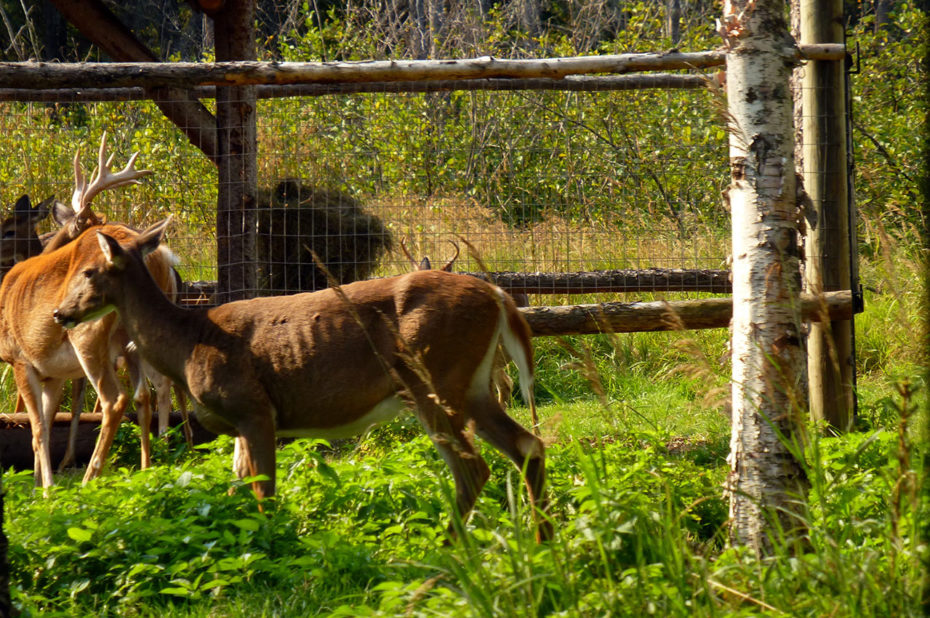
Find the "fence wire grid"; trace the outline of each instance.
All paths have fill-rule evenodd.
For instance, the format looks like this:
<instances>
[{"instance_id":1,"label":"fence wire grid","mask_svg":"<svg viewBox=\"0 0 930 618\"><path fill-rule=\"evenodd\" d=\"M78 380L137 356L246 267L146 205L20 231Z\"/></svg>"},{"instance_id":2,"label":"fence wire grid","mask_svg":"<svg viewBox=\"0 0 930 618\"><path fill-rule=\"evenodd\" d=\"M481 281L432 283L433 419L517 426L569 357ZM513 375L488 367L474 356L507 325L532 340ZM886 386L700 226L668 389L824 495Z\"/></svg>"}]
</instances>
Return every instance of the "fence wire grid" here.
<instances>
[{"instance_id":1,"label":"fence wire grid","mask_svg":"<svg viewBox=\"0 0 930 618\"><path fill-rule=\"evenodd\" d=\"M720 102L707 90L641 90L616 92L489 91L337 94L259 100L258 109L258 190L255 206L254 264L258 289L251 294L286 293L323 288L327 283L309 256L312 248L339 282L398 274L415 268L403 253L404 246L417 263L426 256L438 268L458 254L453 269L466 272L567 273L621 269L725 269L729 242L729 215L722 193L729 182L726 129L716 111ZM217 273L217 170L152 103L144 101L96 102L63 101L55 103L0 103L0 128L9 142L0 169L7 212L22 193L36 201L52 196L67 203L74 183L72 158L78 150L86 174L96 166L96 151L105 130L116 170L139 150L138 167L154 171L140 185L109 190L94 201L94 211L139 228L173 214L168 244L179 257L181 277L208 290ZM566 295L534 298L534 305L572 301ZM55 229L53 221L41 221L39 231ZM664 291L643 287L642 294Z\"/></svg>"}]
</instances>

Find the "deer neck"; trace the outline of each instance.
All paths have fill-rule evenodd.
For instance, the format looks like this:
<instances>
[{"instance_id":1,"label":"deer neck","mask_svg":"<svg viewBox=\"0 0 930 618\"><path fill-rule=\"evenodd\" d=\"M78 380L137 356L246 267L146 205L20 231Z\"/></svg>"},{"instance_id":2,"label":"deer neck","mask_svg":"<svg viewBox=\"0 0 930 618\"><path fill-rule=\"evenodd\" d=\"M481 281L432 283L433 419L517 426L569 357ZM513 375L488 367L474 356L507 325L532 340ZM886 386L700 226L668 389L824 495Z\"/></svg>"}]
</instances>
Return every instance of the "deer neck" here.
<instances>
[{"instance_id":1,"label":"deer neck","mask_svg":"<svg viewBox=\"0 0 930 618\"><path fill-rule=\"evenodd\" d=\"M201 312L180 307L169 300L158 286L141 260L133 260L133 273L128 273L114 300L124 328L144 358L159 372L178 381L182 381L184 359L188 358L195 343L196 331L188 333L196 324Z\"/></svg>"}]
</instances>

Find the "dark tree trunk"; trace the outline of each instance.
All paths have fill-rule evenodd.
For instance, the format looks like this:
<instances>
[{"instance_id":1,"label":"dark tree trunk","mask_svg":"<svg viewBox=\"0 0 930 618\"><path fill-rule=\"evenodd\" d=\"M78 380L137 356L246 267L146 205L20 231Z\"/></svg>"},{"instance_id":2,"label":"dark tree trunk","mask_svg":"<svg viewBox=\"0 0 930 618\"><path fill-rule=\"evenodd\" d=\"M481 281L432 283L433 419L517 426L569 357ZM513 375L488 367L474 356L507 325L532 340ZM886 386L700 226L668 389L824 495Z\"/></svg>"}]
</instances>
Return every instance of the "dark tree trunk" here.
<instances>
[{"instance_id":1,"label":"dark tree trunk","mask_svg":"<svg viewBox=\"0 0 930 618\"><path fill-rule=\"evenodd\" d=\"M893 0L875 0L875 8L874 31L877 34L881 30L888 27L890 20L890 12L893 6Z\"/></svg>"},{"instance_id":2,"label":"dark tree trunk","mask_svg":"<svg viewBox=\"0 0 930 618\"><path fill-rule=\"evenodd\" d=\"M218 202L217 219L218 267L218 301L222 302L251 297L256 291L256 267L255 234L256 227L255 198L257 178L256 157L256 99L254 86L217 87ZM254 60L256 55L253 32L254 3L249 0L229 0L214 17L217 61Z\"/></svg>"},{"instance_id":3,"label":"dark tree trunk","mask_svg":"<svg viewBox=\"0 0 930 618\"><path fill-rule=\"evenodd\" d=\"M67 34L66 23L59 12L49 0L42 0L41 5L42 37L43 48L41 57L45 60L66 60Z\"/></svg>"},{"instance_id":4,"label":"dark tree trunk","mask_svg":"<svg viewBox=\"0 0 930 618\"><path fill-rule=\"evenodd\" d=\"M10 596L10 572L8 560L8 539L5 534L3 526L5 510L4 501L4 493L2 483L2 475L0 475L0 618L5 618L14 614Z\"/></svg>"}]
</instances>

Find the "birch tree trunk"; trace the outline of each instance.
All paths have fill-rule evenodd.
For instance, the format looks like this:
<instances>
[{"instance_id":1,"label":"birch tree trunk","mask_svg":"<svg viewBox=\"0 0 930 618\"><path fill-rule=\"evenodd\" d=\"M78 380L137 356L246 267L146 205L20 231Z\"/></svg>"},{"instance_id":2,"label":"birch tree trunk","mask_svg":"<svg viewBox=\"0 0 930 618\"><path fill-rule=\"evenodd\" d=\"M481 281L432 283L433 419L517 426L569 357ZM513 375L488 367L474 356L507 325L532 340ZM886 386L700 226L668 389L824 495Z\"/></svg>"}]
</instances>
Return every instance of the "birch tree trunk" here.
<instances>
[{"instance_id":1,"label":"birch tree trunk","mask_svg":"<svg viewBox=\"0 0 930 618\"><path fill-rule=\"evenodd\" d=\"M789 447L800 440L803 395L799 388L805 368L801 333L800 288L791 97L788 83L793 65L783 0L733 0L726 2L720 31L729 50L727 61L727 91L730 132L731 181L729 198L732 215L733 295L732 341L732 430L727 491L730 500L731 542L747 545L758 553L769 553L778 528L790 536L802 523L793 514L797 499L805 493L806 482L803 471Z\"/></svg>"}]
</instances>

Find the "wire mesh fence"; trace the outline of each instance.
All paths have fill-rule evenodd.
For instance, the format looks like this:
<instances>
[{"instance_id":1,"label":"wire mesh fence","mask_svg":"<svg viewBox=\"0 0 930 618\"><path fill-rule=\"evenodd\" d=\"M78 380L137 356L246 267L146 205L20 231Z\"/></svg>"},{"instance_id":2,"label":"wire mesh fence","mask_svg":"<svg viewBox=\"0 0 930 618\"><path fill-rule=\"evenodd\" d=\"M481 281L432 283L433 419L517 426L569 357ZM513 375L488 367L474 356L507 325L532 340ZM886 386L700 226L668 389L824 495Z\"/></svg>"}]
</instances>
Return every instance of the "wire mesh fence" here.
<instances>
[{"instance_id":1,"label":"wire mesh fence","mask_svg":"<svg viewBox=\"0 0 930 618\"><path fill-rule=\"evenodd\" d=\"M313 262L312 250L339 282L405 272L413 268L402 248L418 261L424 256L441 265L458 253L454 269L467 272L566 273L620 269L725 269L729 216L721 194L728 181L725 128L715 113L715 95L705 90L641 90L616 92L459 91L424 93L365 93L262 99L258 107L258 191L254 208L255 256L244 256L257 270L255 294L291 292L324 288L327 280ZM77 151L88 174L96 162L96 149L104 130L117 167L138 149L138 166L155 172L139 186L111 190L95 199L94 209L111 220L139 227L171 214L176 218L169 236L185 281L216 281L217 170L150 101L82 102L65 100L54 103L5 103L0 106L0 126L9 143L0 170L8 206L24 193L38 200L52 195L67 203L74 182L72 158ZM53 221L44 221L39 231L53 229ZM602 282L597 291L613 289Z\"/></svg>"}]
</instances>

